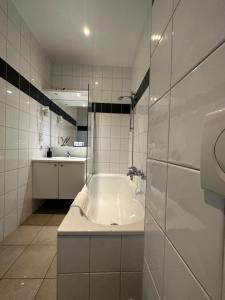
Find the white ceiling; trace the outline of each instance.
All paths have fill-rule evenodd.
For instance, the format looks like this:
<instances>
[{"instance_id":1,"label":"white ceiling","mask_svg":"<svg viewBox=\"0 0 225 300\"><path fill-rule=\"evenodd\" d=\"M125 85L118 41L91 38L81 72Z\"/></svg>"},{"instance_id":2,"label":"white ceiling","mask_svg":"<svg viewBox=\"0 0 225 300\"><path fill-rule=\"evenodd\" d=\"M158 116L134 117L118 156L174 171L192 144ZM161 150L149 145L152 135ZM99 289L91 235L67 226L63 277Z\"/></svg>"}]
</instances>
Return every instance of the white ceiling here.
<instances>
[{"instance_id":1,"label":"white ceiling","mask_svg":"<svg viewBox=\"0 0 225 300\"><path fill-rule=\"evenodd\" d=\"M13 0L19 12L36 38L52 60L58 62L75 62L83 64L120 66L132 66L136 51L147 17L150 0ZM88 25L91 31L90 37L85 37L82 31L83 25Z\"/></svg>"}]
</instances>

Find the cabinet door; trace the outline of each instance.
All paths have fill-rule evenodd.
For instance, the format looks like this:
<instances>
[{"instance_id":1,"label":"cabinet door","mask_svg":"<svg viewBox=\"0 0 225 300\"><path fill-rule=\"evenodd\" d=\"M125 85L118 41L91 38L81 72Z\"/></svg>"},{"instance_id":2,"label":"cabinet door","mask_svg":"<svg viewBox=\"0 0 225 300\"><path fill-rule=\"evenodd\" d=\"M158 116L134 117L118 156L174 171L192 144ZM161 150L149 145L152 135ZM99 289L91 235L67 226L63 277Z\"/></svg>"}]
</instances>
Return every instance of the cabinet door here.
<instances>
[{"instance_id":1,"label":"cabinet door","mask_svg":"<svg viewBox=\"0 0 225 300\"><path fill-rule=\"evenodd\" d=\"M58 163L37 162L33 162L33 198L40 199L57 199L58 197Z\"/></svg>"},{"instance_id":2,"label":"cabinet door","mask_svg":"<svg viewBox=\"0 0 225 300\"><path fill-rule=\"evenodd\" d=\"M62 162L64 163L59 163L59 199L74 199L76 196L81 190L84 184L84 168L85 164L84 163L80 163Z\"/></svg>"}]
</instances>

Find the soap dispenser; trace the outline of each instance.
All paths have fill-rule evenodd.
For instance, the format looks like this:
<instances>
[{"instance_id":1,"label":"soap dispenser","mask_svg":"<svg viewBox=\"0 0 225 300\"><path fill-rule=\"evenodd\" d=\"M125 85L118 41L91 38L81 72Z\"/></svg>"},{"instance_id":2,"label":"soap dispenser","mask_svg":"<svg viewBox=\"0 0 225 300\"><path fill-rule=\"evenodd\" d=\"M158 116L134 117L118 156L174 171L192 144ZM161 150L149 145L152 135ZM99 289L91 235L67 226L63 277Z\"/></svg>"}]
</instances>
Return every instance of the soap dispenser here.
<instances>
[{"instance_id":1,"label":"soap dispenser","mask_svg":"<svg viewBox=\"0 0 225 300\"><path fill-rule=\"evenodd\" d=\"M52 157L52 152L50 146L47 152L47 157L50 158Z\"/></svg>"}]
</instances>

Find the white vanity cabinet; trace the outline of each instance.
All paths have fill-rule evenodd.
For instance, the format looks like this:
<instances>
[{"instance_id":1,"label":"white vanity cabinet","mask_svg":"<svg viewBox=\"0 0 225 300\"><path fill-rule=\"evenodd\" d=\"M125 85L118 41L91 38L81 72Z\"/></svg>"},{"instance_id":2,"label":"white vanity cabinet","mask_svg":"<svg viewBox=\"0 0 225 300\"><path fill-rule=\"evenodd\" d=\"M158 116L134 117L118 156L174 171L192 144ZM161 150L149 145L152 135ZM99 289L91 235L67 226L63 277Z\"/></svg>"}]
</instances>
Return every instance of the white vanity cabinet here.
<instances>
[{"instance_id":1,"label":"white vanity cabinet","mask_svg":"<svg viewBox=\"0 0 225 300\"><path fill-rule=\"evenodd\" d=\"M45 160L41 160L33 161L32 179L33 183L33 198L38 199L74 199L81 190L85 182L85 161L57 161L51 162L50 158Z\"/></svg>"}]
</instances>

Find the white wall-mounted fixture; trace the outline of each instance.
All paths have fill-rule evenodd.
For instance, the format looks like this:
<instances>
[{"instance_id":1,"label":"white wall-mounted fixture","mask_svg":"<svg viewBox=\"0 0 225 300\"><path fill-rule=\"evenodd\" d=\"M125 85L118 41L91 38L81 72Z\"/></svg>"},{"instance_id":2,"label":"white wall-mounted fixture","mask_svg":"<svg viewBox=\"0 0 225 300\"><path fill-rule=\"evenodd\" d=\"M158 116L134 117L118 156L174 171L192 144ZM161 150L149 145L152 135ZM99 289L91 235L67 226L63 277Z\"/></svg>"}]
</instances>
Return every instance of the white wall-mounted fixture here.
<instances>
[{"instance_id":1,"label":"white wall-mounted fixture","mask_svg":"<svg viewBox=\"0 0 225 300\"><path fill-rule=\"evenodd\" d=\"M203 136L201 155L201 165L200 169L201 177L201 182L202 188L209 190L222 195L225 195L225 109L221 109L206 115L206 119Z\"/></svg>"},{"instance_id":2,"label":"white wall-mounted fixture","mask_svg":"<svg viewBox=\"0 0 225 300\"><path fill-rule=\"evenodd\" d=\"M41 114L44 116L48 116L50 111L49 107L47 106L43 106L45 107L41 107Z\"/></svg>"},{"instance_id":3,"label":"white wall-mounted fixture","mask_svg":"<svg viewBox=\"0 0 225 300\"><path fill-rule=\"evenodd\" d=\"M60 115L58 115L57 118L57 122L60 124L64 123L63 122L63 117Z\"/></svg>"}]
</instances>

